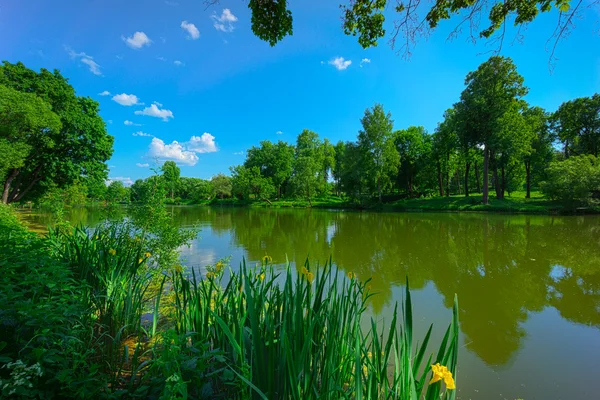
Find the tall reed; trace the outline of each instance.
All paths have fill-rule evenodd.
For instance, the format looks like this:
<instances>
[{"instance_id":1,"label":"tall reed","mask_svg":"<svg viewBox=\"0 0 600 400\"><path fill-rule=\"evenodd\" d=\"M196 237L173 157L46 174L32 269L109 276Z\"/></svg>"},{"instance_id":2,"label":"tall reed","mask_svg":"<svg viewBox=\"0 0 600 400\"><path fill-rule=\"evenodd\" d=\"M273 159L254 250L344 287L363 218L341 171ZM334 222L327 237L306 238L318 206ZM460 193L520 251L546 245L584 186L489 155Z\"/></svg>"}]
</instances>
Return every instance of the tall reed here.
<instances>
[{"instance_id":1,"label":"tall reed","mask_svg":"<svg viewBox=\"0 0 600 400\"><path fill-rule=\"evenodd\" d=\"M427 357L432 326L419 344L413 341L412 305L408 283L399 314L396 307L389 327L379 326L372 318L368 330L361 327L370 294L367 282L360 282L351 273L349 278L336 271L329 262L322 268L311 268L308 262L295 274L289 264L283 273L275 272L266 259L263 265L252 269L242 264L239 272L230 271L228 282L221 286L223 267L218 265L200 279L193 270L190 279L180 272L174 272L172 278L175 307L174 324L179 335L189 334L190 346L199 341L212 350L220 350L224 354L228 370L241 384L228 384L222 379L212 379L214 393L227 393L227 397L266 399L337 399L341 398L372 399L454 399L454 390L445 390L442 381L429 384L430 365L440 363L455 377L458 347L458 323L457 300L454 305L453 318L437 351Z\"/></svg>"}]
</instances>

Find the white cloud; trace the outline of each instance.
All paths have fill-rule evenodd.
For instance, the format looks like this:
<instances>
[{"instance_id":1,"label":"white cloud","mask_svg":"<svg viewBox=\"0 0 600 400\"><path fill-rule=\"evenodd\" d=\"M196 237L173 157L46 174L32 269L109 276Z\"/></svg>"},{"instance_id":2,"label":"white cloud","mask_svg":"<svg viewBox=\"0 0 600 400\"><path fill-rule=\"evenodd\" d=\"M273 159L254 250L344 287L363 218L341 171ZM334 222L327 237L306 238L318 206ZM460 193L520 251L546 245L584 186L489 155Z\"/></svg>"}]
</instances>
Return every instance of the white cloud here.
<instances>
[{"instance_id":1,"label":"white cloud","mask_svg":"<svg viewBox=\"0 0 600 400\"><path fill-rule=\"evenodd\" d=\"M123 93L119 94L112 97L112 100L123 106L130 106L140 104L138 99L136 95Z\"/></svg>"},{"instance_id":2,"label":"white cloud","mask_svg":"<svg viewBox=\"0 0 600 400\"><path fill-rule=\"evenodd\" d=\"M329 61L328 63L333 66L337 69L341 71L346 69L352 64L352 60L345 60L344 57L335 57L335 58Z\"/></svg>"},{"instance_id":3,"label":"white cloud","mask_svg":"<svg viewBox=\"0 0 600 400\"><path fill-rule=\"evenodd\" d=\"M157 57L157 59L161 61L166 61L166 58L165 58L161 56Z\"/></svg>"},{"instance_id":4,"label":"white cloud","mask_svg":"<svg viewBox=\"0 0 600 400\"><path fill-rule=\"evenodd\" d=\"M110 92L105 90L105 91L102 92L97 95L101 96L109 96L111 93Z\"/></svg>"},{"instance_id":5,"label":"white cloud","mask_svg":"<svg viewBox=\"0 0 600 400\"><path fill-rule=\"evenodd\" d=\"M176 141L174 141L170 144L165 144L165 142L158 138L153 138L149 146L148 156L152 158L156 158L160 160L172 160L184 165L194 166L198 161L198 157L194 151L186 150L183 145Z\"/></svg>"},{"instance_id":6,"label":"white cloud","mask_svg":"<svg viewBox=\"0 0 600 400\"><path fill-rule=\"evenodd\" d=\"M360 66L362 69L363 65L364 64L371 63L371 60L368 58L363 58L360 63Z\"/></svg>"},{"instance_id":7,"label":"white cloud","mask_svg":"<svg viewBox=\"0 0 600 400\"><path fill-rule=\"evenodd\" d=\"M213 18L215 30L216 29L223 32L232 32L234 29L233 23L239 20L235 15L234 16L228 8L224 8L220 17L215 14L211 16L212 20Z\"/></svg>"},{"instance_id":8,"label":"white cloud","mask_svg":"<svg viewBox=\"0 0 600 400\"><path fill-rule=\"evenodd\" d=\"M180 26L183 30L187 31L189 35L188 38L194 40L198 39L200 37L200 33L196 26L194 24L184 20L185 21L182 21Z\"/></svg>"},{"instance_id":9,"label":"white cloud","mask_svg":"<svg viewBox=\"0 0 600 400\"><path fill-rule=\"evenodd\" d=\"M243 155L246 153L243 151L238 151L240 152L235 152L232 154L237 155Z\"/></svg>"},{"instance_id":10,"label":"white cloud","mask_svg":"<svg viewBox=\"0 0 600 400\"><path fill-rule=\"evenodd\" d=\"M210 153L219 151L214 140L216 138L209 133L204 132L201 136L192 136L186 144L187 149L199 153Z\"/></svg>"},{"instance_id":11,"label":"white cloud","mask_svg":"<svg viewBox=\"0 0 600 400\"><path fill-rule=\"evenodd\" d=\"M137 131L132 134L133 136L144 137L154 137L153 135L146 133L142 131Z\"/></svg>"},{"instance_id":12,"label":"white cloud","mask_svg":"<svg viewBox=\"0 0 600 400\"><path fill-rule=\"evenodd\" d=\"M123 185L127 187L132 185L133 184L133 180L129 177L115 177L113 178L109 177L106 181L106 185L109 185L111 182L116 181L120 181L124 184Z\"/></svg>"},{"instance_id":13,"label":"white cloud","mask_svg":"<svg viewBox=\"0 0 600 400\"><path fill-rule=\"evenodd\" d=\"M145 168L149 167L149 164L147 163L136 163L136 166L141 168Z\"/></svg>"},{"instance_id":14,"label":"white cloud","mask_svg":"<svg viewBox=\"0 0 600 400\"><path fill-rule=\"evenodd\" d=\"M83 52L79 53L75 52L71 47L65 46L65 49L69 55L73 59L78 59L82 63L88 66L90 71L91 72L96 75L102 75L101 66L94 61L92 57Z\"/></svg>"},{"instance_id":15,"label":"white cloud","mask_svg":"<svg viewBox=\"0 0 600 400\"><path fill-rule=\"evenodd\" d=\"M143 32L136 32L130 37L122 36L122 40L130 47L135 49L139 49L145 46L149 46L153 41Z\"/></svg>"},{"instance_id":16,"label":"white cloud","mask_svg":"<svg viewBox=\"0 0 600 400\"><path fill-rule=\"evenodd\" d=\"M174 63L177 66L184 66L185 64L179 60L175 60Z\"/></svg>"},{"instance_id":17,"label":"white cloud","mask_svg":"<svg viewBox=\"0 0 600 400\"><path fill-rule=\"evenodd\" d=\"M156 101L153 101L153 104L155 104L159 107L162 107L163 105L163 104Z\"/></svg>"},{"instance_id":18,"label":"white cloud","mask_svg":"<svg viewBox=\"0 0 600 400\"><path fill-rule=\"evenodd\" d=\"M124 125L131 126L142 126L142 124L138 124L128 120L125 120L124 123Z\"/></svg>"},{"instance_id":19,"label":"white cloud","mask_svg":"<svg viewBox=\"0 0 600 400\"><path fill-rule=\"evenodd\" d=\"M172 111L165 109L159 109L156 104L151 104L150 107L146 107L141 111L135 111L135 115L143 115L155 117L160 118L164 121L167 122L169 118L174 118Z\"/></svg>"},{"instance_id":20,"label":"white cloud","mask_svg":"<svg viewBox=\"0 0 600 400\"><path fill-rule=\"evenodd\" d=\"M279 135L283 134L283 132L281 131L277 131L276 134Z\"/></svg>"}]
</instances>

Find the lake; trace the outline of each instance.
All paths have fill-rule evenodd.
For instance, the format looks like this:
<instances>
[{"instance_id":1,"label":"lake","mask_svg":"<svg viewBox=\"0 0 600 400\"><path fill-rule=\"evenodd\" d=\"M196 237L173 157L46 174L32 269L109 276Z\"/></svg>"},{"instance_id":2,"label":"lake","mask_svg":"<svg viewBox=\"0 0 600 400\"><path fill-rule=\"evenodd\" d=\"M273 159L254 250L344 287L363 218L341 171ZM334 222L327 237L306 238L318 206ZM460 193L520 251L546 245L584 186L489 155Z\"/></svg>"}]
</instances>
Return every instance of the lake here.
<instances>
[{"instance_id":1,"label":"lake","mask_svg":"<svg viewBox=\"0 0 600 400\"><path fill-rule=\"evenodd\" d=\"M202 273L205 265L216 262L221 257L231 256L231 265L236 269L244 257L252 265L268 253L278 265L287 261L303 263L308 255L312 265L322 264L331 257L338 270L356 273L359 279L371 279L372 290L378 294L371 299L370 314L389 322L395 301L401 301L407 276L412 287L416 338L422 338L430 323L434 324L433 343L437 346L450 320L454 294L458 294L462 347L460 352L457 379L457 396L462 399L597 399L596 373L600 355L600 216L534 216L457 213L386 213L293 209L262 209L199 207L170 207L175 220L182 227L198 225L202 231L190 247L181 249L184 263ZM95 225L105 217L100 208L76 208L66 214L71 222ZM34 224L45 225L51 222L49 215L32 214L25 217Z\"/></svg>"}]
</instances>

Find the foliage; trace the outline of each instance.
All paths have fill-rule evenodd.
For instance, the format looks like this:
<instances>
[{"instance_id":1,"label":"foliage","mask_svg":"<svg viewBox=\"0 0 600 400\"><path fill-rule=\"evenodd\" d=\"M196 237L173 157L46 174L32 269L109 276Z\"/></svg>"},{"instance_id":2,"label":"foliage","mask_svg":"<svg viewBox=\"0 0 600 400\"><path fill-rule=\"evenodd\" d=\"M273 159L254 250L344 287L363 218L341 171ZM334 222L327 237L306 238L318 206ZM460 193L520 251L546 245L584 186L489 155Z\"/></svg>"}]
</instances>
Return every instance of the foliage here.
<instances>
[{"instance_id":1,"label":"foliage","mask_svg":"<svg viewBox=\"0 0 600 400\"><path fill-rule=\"evenodd\" d=\"M592 155L584 155L571 157L563 161L555 161L551 163L547 169L547 180L542 184L541 189L548 197L565 201L582 201L589 200L594 194L597 198L600 194L600 161Z\"/></svg>"},{"instance_id":2,"label":"foliage","mask_svg":"<svg viewBox=\"0 0 600 400\"><path fill-rule=\"evenodd\" d=\"M232 191L232 185L231 178L226 176L223 174L218 174L211 179L211 184L214 195L222 199L226 197L231 197Z\"/></svg>"},{"instance_id":3,"label":"foliage","mask_svg":"<svg viewBox=\"0 0 600 400\"><path fill-rule=\"evenodd\" d=\"M174 197L175 189L180 178L180 169L174 161L165 161L161 168L163 178L164 178L165 182L169 185L171 194L171 199L175 198Z\"/></svg>"},{"instance_id":4,"label":"foliage","mask_svg":"<svg viewBox=\"0 0 600 400\"><path fill-rule=\"evenodd\" d=\"M15 147L18 151L9 159L9 165L2 165L0 169L11 169L2 173L6 203L39 197L52 185L61 188L70 184L79 177L84 176L90 179L107 179L107 167L105 162L112 155L113 137L107 134L105 123L99 115L99 104L90 98L77 96L73 88L58 71L51 72L42 68L39 73L26 68L22 63L12 64L5 61L0 68L1 105L0 118L0 150L6 147L6 143L19 143ZM18 108L7 106L11 104L18 104Z\"/></svg>"},{"instance_id":5,"label":"foliage","mask_svg":"<svg viewBox=\"0 0 600 400\"><path fill-rule=\"evenodd\" d=\"M287 0L275 0L271 1L249 0L248 8L250 8L252 13L251 22L251 27L254 34L259 38L268 42L272 47L288 35L292 35L293 29L292 23L293 23L292 13L287 9Z\"/></svg>"},{"instance_id":6,"label":"foliage","mask_svg":"<svg viewBox=\"0 0 600 400\"><path fill-rule=\"evenodd\" d=\"M600 94L594 94L593 96L579 98L562 103L558 109L552 116L553 127L558 137L563 144L565 156L575 155L590 154L596 156L600 155Z\"/></svg>"},{"instance_id":7,"label":"foliage","mask_svg":"<svg viewBox=\"0 0 600 400\"><path fill-rule=\"evenodd\" d=\"M377 104L370 109L365 110L364 116L361 120L362 128L358 135L358 147L360 154L360 171L365 177L365 182L371 191L377 193L381 202L383 191L391 185L392 179L397 173L400 160L400 156L396 150L394 145L393 132L393 123L390 112L386 114L381 104Z\"/></svg>"},{"instance_id":8,"label":"foliage","mask_svg":"<svg viewBox=\"0 0 600 400\"><path fill-rule=\"evenodd\" d=\"M306 198L310 203L315 194L323 188L323 181L320 177L323 171L323 152L322 143L317 133L306 129L300 133L297 139L296 149L294 161L294 169L291 181L294 192Z\"/></svg>"},{"instance_id":9,"label":"foliage","mask_svg":"<svg viewBox=\"0 0 600 400\"><path fill-rule=\"evenodd\" d=\"M124 186L123 182L119 181L112 181L108 186L106 192L106 201L109 203L116 203L125 202L129 200L128 196L129 194L128 190Z\"/></svg>"},{"instance_id":10,"label":"foliage","mask_svg":"<svg viewBox=\"0 0 600 400\"><path fill-rule=\"evenodd\" d=\"M220 284L224 270L218 264L200 280L193 271L190 279L179 273L174 276L176 329L180 335L193 332L189 342L193 345L207 341L210 348L222 350L226 368L220 379L212 379L211 388L214 393L222 393L225 397L258 398L353 398L362 397L371 399L388 398L455 398L451 390L444 391L440 383L427 385L428 365L438 362L447 366L455 376L458 347L458 308L455 300L453 323L447 330L436 356L424 357L432 329L416 347L413 342L411 293L406 285L406 302L401 305L402 325L398 328L399 318L395 311L389 331L372 320L369 329L362 329L360 322L370 296L367 282L361 282L352 274L347 278L334 271L330 264L312 270L307 262L296 275L288 266L282 276L271 268L269 256L265 256L262 265L250 270L243 264L239 272L231 271L225 287Z\"/></svg>"},{"instance_id":11,"label":"foliage","mask_svg":"<svg viewBox=\"0 0 600 400\"><path fill-rule=\"evenodd\" d=\"M267 178L261 175L259 167L254 167L248 168L244 166L231 167L232 176L231 181L232 181L233 193L244 199L249 199L252 194L257 199L268 199L275 191L271 178Z\"/></svg>"},{"instance_id":12,"label":"foliage","mask_svg":"<svg viewBox=\"0 0 600 400\"><path fill-rule=\"evenodd\" d=\"M414 182L417 175L424 170L430 160L432 148L431 138L423 127L409 127L408 129L395 132L395 144L400 157L400 166L398 180L405 184L408 191L411 196L414 188Z\"/></svg>"}]
</instances>

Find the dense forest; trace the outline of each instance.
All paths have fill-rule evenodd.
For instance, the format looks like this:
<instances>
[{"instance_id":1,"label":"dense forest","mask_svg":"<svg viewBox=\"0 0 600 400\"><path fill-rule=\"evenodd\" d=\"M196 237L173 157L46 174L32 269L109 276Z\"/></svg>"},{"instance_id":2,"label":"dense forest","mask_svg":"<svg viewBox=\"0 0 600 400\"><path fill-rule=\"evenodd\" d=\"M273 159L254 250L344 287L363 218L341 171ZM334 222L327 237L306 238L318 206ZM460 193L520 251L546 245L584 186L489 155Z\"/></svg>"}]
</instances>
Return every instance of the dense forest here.
<instances>
[{"instance_id":1,"label":"dense forest","mask_svg":"<svg viewBox=\"0 0 600 400\"><path fill-rule=\"evenodd\" d=\"M481 194L482 204L488 204L490 196L500 199L522 190L529 199L532 190L539 190L549 199L570 203L588 202L600 196L600 164L596 158L600 150L600 94L569 100L552 113L523 100L529 91L511 58L493 56L465 77L465 87L458 101L447 110L433 133L420 126L396 128L391 114L379 103L365 110L356 140L333 143L307 128L301 132L294 143L264 141L248 149L244 163L230 168L230 175L219 174L208 180L183 176L175 162L167 161L149 178L136 180L130 188L117 181L104 185L107 175L106 161L111 155L113 138L106 133L105 124L97 114L98 104L91 99L78 97L58 71L37 73L20 64L5 63L0 69L0 160L4 203L33 200L41 204L81 204L89 201L122 202L139 202L156 180L165 186L168 200L174 203L200 203L222 199L269 202L284 199L303 199L311 205L314 198L336 196L359 205L405 198Z\"/></svg>"}]
</instances>

